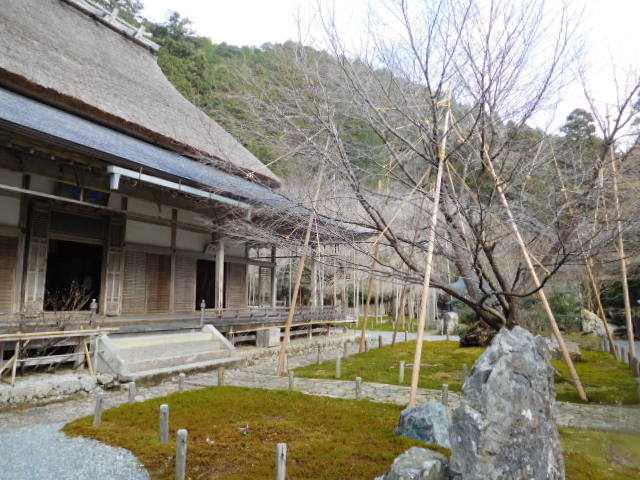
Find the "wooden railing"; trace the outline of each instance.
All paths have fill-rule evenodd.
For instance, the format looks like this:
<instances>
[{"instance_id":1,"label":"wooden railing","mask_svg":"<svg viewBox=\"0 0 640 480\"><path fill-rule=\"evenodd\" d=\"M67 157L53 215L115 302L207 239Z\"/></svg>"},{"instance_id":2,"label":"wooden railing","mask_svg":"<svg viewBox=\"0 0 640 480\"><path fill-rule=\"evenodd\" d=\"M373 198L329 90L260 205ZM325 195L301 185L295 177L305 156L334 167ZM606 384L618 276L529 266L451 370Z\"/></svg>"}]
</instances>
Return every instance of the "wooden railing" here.
<instances>
[{"instance_id":1,"label":"wooden railing","mask_svg":"<svg viewBox=\"0 0 640 480\"><path fill-rule=\"evenodd\" d=\"M201 309L200 316L202 323L213 323L216 327L220 326L246 324L283 324L287 321L289 313L289 307L251 307L243 309ZM346 315L340 307L325 306L323 307L303 307L296 310L293 320L294 324L310 322L338 320L344 320Z\"/></svg>"},{"instance_id":2,"label":"wooden railing","mask_svg":"<svg viewBox=\"0 0 640 480\"><path fill-rule=\"evenodd\" d=\"M224 333L232 329L254 329L285 324L289 313L289 307L249 307L240 309L212 309L204 308L197 312L184 314L163 314L109 317L97 315L95 310L67 312L46 312L35 315L29 315L23 312L0 312L0 333L30 332L42 330L66 330L78 328L109 327L118 327L120 331L129 333L150 331L175 330L190 328L199 328L205 324L212 324ZM323 307L302 307L296 310L293 325L326 324L345 321L349 316L339 307L325 306Z\"/></svg>"}]
</instances>

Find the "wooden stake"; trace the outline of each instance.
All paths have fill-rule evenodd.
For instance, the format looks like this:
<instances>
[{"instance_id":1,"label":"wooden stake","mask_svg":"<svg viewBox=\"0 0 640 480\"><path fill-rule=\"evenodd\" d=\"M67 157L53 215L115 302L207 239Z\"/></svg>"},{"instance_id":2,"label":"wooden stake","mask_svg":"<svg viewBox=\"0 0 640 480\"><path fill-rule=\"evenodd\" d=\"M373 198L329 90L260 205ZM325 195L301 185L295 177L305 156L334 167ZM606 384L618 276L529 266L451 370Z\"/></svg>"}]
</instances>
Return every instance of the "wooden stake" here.
<instances>
[{"instance_id":1,"label":"wooden stake","mask_svg":"<svg viewBox=\"0 0 640 480\"><path fill-rule=\"evenodd\" d=\"M293 370L289 370L288 373L288 389L292 391L293 389L294 391L294 372Z\"/></svg>"},{"instance_id":2,"label":"wooden stake","mask_svg":"<svg viewBox=\"0 0 640 480\"><path fill-rule=\"evenodd\" d=\"M185 480L186 467L187 451L187 443L188 433L186 429L181 429L177 432L176 455L176 480Z\"/></svg>"},{"instance_id":3,"label":"wooden stake","mask_svg":"<svg viewBox=\"0 0 640 480\"><path fill-rule=\"evenodd\" d=\"M300 256L292 298L284 334L280 350L276 375L280 376L284 374L285 370L285 356L290 337L291 327L295 313L295 309L297 304L306 255L304 252L308 246L312 228L316 216L315 205L319 197L324 167L323 167L318 176L318 180L311 213L307 225L304 242L302 255Z\"/></svg>"},{"instance_id":4,"label":"wooden stake","mask_svg":"<svg viewBox=\"0 0 640 480\"><path fill-rule=\"evenodd\" d=\"M361 393L361 387L362 381L361 377L356 377L355 382L355 396L356 400L360 399Z\"/></svg>"},{"instance_id":5,"label":"wooden stake","mask_svg":"<svg viewBox=\"0 0 640 480\"><path fill-rule=\"evenodd\" d=\"M99 393L96 397L96 401L95 405L94 414L93 427L97 427L101 425L102 417L102 413L104 401L104 393Z\"/></svg>"},{"instance_id":6,"label":"wooden stake","mask_svg":"<svg viewBox=\"0 0 640 480\"><path fill-rule=\"evenodd\" d=\"M217 370L218 386L223 386L224 384L224 367L219 367Z\"/></svg>"},{"instance_id":7,"label":"wooden stake","mask_svg":"<svg viewBox=\"0 0 640 480\"><path fill-rule=\"evenodd\" d=\"M169 406L166 404L162 404L160 407L160 443L169 443Z\"/></svg>"},{"instance_id":8,"label":"wooden stake","mask_svg":"<svg viewBox=\"0 0 640 480\"><path fill-rule=\"evenodd\" d=\"M341 377L341 357L339 356L337 356L336 361L336 368L335 377L336 379L340 379Z\"/></svg>"},{"instance_id":9,"label":"wooden stake","mask_svg":"<svg viewBox=\"0 0 640 480\"><path fill-rule=\"evenodd\" d=\"M401 386L404 382L405 370L405 361L400 361L399 370L399 384L401 384Z\"/></svg>"},{"instance_id":10,"label":"wooden stake","mask_svg":"<svg viewBox=\"0 0 640 480\"><path fill-rule=\"evenodd\" d=\"M136 383L133 381L128 383L128 402L129 404L133 404L135 403L136 391Z\"/></svg>"},{"instance_id":11,"label":"wooden stake","mask_svg":"<svg viewBox=\"0 0 640 480\"><path fill-rule=\"evenodd\" d=\"M287 452L287 443L277 443L276 466L276 480L286 480L286 474Z\"/></svg>"}]
</instances>

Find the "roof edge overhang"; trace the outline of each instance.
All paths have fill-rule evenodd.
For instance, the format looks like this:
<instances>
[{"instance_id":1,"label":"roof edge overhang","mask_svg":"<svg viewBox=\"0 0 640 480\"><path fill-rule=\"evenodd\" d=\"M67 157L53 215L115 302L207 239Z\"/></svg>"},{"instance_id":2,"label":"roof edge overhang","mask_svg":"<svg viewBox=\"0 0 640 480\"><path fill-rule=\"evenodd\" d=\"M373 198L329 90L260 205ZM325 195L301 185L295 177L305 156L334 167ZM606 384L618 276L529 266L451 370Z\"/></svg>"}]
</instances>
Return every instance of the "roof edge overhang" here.
<instances>
[{"instance_id":1,"label":"roof edge overhang","mask_svg":"<svg viewBox=\"0 0 640 480\"><path fill-rule=\"evenodd\" d=\"M171 151L193 160L210 164L228 173L250 181L254 178L261 184L273 189L281 188L281 182L261 173L240 168L227 161L211 155L179 142L99 109L78 99L39 85L22 76L0 68L0 86L20 94L82 118L110 129L115 130L123 134Z\"/></svg>"},{"instance_id":2,"label":"roof edge overhang","mask_svg":"<svg viewBox=\"0 0 640 480\"><path fill-rule=\"evenodd\" d=\"M31 138L75 153L94 158L106 163L171 180L176 180L180 183L208 189L215 194L220 194L256 205L284 200L281 195L264 186L246 180L208 165L183 157L178 154L102 126L13 92L0 88L0 128L10 133L27 138Z\"/></svg>"}]
</instances>

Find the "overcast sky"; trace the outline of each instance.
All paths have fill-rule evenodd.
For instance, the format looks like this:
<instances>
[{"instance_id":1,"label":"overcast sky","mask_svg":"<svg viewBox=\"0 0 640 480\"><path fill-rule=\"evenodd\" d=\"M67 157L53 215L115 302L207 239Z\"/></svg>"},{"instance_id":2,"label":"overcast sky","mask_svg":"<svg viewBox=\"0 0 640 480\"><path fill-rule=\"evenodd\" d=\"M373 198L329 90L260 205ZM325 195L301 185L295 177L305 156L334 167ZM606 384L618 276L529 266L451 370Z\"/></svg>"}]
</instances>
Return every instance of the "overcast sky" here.
<instances>
[{"instance_id":1,"label":"overcast sky","mask_svg":"<svg viewBox=\"0 0 640 480\"><path fill-rule=\"evenodd\" d=\"M193 21L193 26L198 34L209 37L216 43L224 42L240 46L259 46L265 43L278 43L299 38L296 19L298 10L313 7L314 2L307 0L145 0L145 16L156 21L162 21L169 10L176 10ZM598 100L612 103L615 99L610 87L612 76L609 66L612 58L624 70L629 70L640 63L640 0L573 0L578 7L584 5L581 29L588 34L587 64L589 68L590 88ZM576 84L567 90L559 107L552 115L552 127L557 128L571 110L577 106L586 107L581 87ZM349 35L358 36L358 15L366 10L367 0L337 0L336 4L341 9L339 13L348 28ZM304 31L303 36L313 35L312 31Z\"/></svg>"}]
</instances>

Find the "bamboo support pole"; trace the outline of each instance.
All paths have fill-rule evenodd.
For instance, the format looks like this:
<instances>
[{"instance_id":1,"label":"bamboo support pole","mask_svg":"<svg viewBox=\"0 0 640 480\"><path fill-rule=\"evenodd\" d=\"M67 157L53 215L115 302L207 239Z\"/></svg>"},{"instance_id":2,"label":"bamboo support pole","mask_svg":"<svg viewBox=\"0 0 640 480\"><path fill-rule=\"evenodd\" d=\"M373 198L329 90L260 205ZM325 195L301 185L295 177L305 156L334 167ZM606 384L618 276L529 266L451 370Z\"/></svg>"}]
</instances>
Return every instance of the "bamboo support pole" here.
<instances>
[{"instance_id":1,"label":"bamboo support pole","mask_svg":"<svg viewBox=\"0 0 640 480\"><path fill-rule=\"evenodd\" d=\"M420 370L423 342L425 322L429 305L430 295L428 295L432 268L436 226L437 224L444 164L446 159L445 154L445 150L450 111L448 108L445 117L442 143L439 154L434 197L431 212L430 227L425 267L424 279L422 287L422 293L420 301L420 309L415 353L414 356L414 367L412 371L409 405L414 407L417 403L417 394Z\"/></svg>"},{"instance_id":2,"label":"bamboo support pole","mask_svg":"<svg viewBox=\"0 0 640 480\"><path fill-rule=\"evenodd\" d=\"M603 322L609 345L609 350L615 358L616 354L617 346L615 343L611 329L608 324L600 296L601 294L600 290L596 282L590 262L590 258L586 258L585 268L596 302L598 313Z\"/></svg>"},{"instance_id":3,"label":"bamboo support pole","mask_svg":"<svg viewBox=\"0 0 640 480\"><path fill-rule=\"evenodd\" d=\"M19 359L19 354L21 346L21 342L17 340L15 348L15 353L13 357L12 373L11 378L11 386L14 386L15 382L16 372L17 366Z\"/></svg>"},{"instance_id":4,"label":"bamboo support pole","mask_svg":"<svg viewBox=\"0 0 640 480\"><path fill-rule=\"evenodd\" d=\"M614 150L612 144L611 149L612 181L613 187L617 234L619 259L620 263L622 288L625 311L625 315L629 348L629 352L633 360L637 359L635 344L635 338L631 310L628 282L627 270L624 247L624 242L622 233L621 210L620 212L618 182L617 178L618 172Z\"/></svg>"},{"instance_id":5,"label":"bamboo support pole","mask_svg":"<svg viewBox=\"0 0 640 480\"><path fill-rule=\"evenodd\" d=\"M553 333L558 343L564 360L569 370L579 396L584 401L588 401L588 399L567 348L552 311L545 293L541 286L540 281L535 268L532 262L531 257L522 237L505 194L502 181L495 170L493 163L489 155L483 151L484 163L493 177L500 200L507 214L509 224L513 232L535 286L538 290L538 295L540 299L547 317L551 325Z\"/></svg>"},{"instance_id":6,"label":"bamboo support pole","mask_svg":"<svg viewBox=\"0 0 640 480\"><path fill-rule=\"evenodd\" d=\"M406 302L407 301L408 285L405 283L402 288L399 303L398 310L395 319L395 323L393 332L391 346L395 346L397 336L400 326L402 318L402 323L404 323L404 314Z\"/></svg>"},{"instance_id":7,"label":"bamboo support pole","mask_svg":"<svg viewBox=\"0 0 640 480\"><path fill-rule=\"evenodd\" d=\"M284 374L285 370L285 356L290 337L290 333L299 294L306 255L304 253L300 256L291 303L279 354L276 375L280 376ZM309 243L312 227L316 217L315 206L319 197L322 181L322 177L324 169L319 172L314 200L314 204L308 222L304 240L303 251L307 248Z\"/></svg>"},{"instance_id":8,"label":"bamboo support pole","mask_svg":"<svg viewBox=\"0 0 640 480\"><path fill-rule=\"evenodd\" d=\"M96 373L93 367L87 339L85 336L82 340L83 350L84 348L85 357L87 364L88 371L91 376L95 376Z\"/></svg>"},{"instance_id":9,"label":"bamboo support pole","mask_svg":"<svg viewBox=\"0 0 640 480\"><path fill-rule=\"evenodd\" d=\"M367 284L367 296L366 301L363 308L363 315L364 315L360 338L359 349L359 353L363 353L366 348L366 335L368 323L369 309L369 305L371 301L373 286L374 277L373 272L376 262L378 250L378 244L376 240L373 254L373 258L370 272Z\"/></svg>"},{"instance_id":10,"label":"bamboo support pole","mask_svg":"<svg viewBox=\"0 0 640 480\"><path fill-rule=\"evenodd\" d=\"M605 330L610 346L610 351L615 358L617 347L613 338L613 335L609 327L600 297L600 290L595 279L591 263L591 256L585 252L585 270L587 274L593 294L595 298L599 315L603 322ZM559 179L564 198L570 206L570 210L573 214L574 210L571 205L563 174L554 156L555 169ZM584 244L581 232L578 230L577 235L582 250L585 251ZM597 206L596 208L596 217L597 215Z\"/></svg>"}]
</instances>

